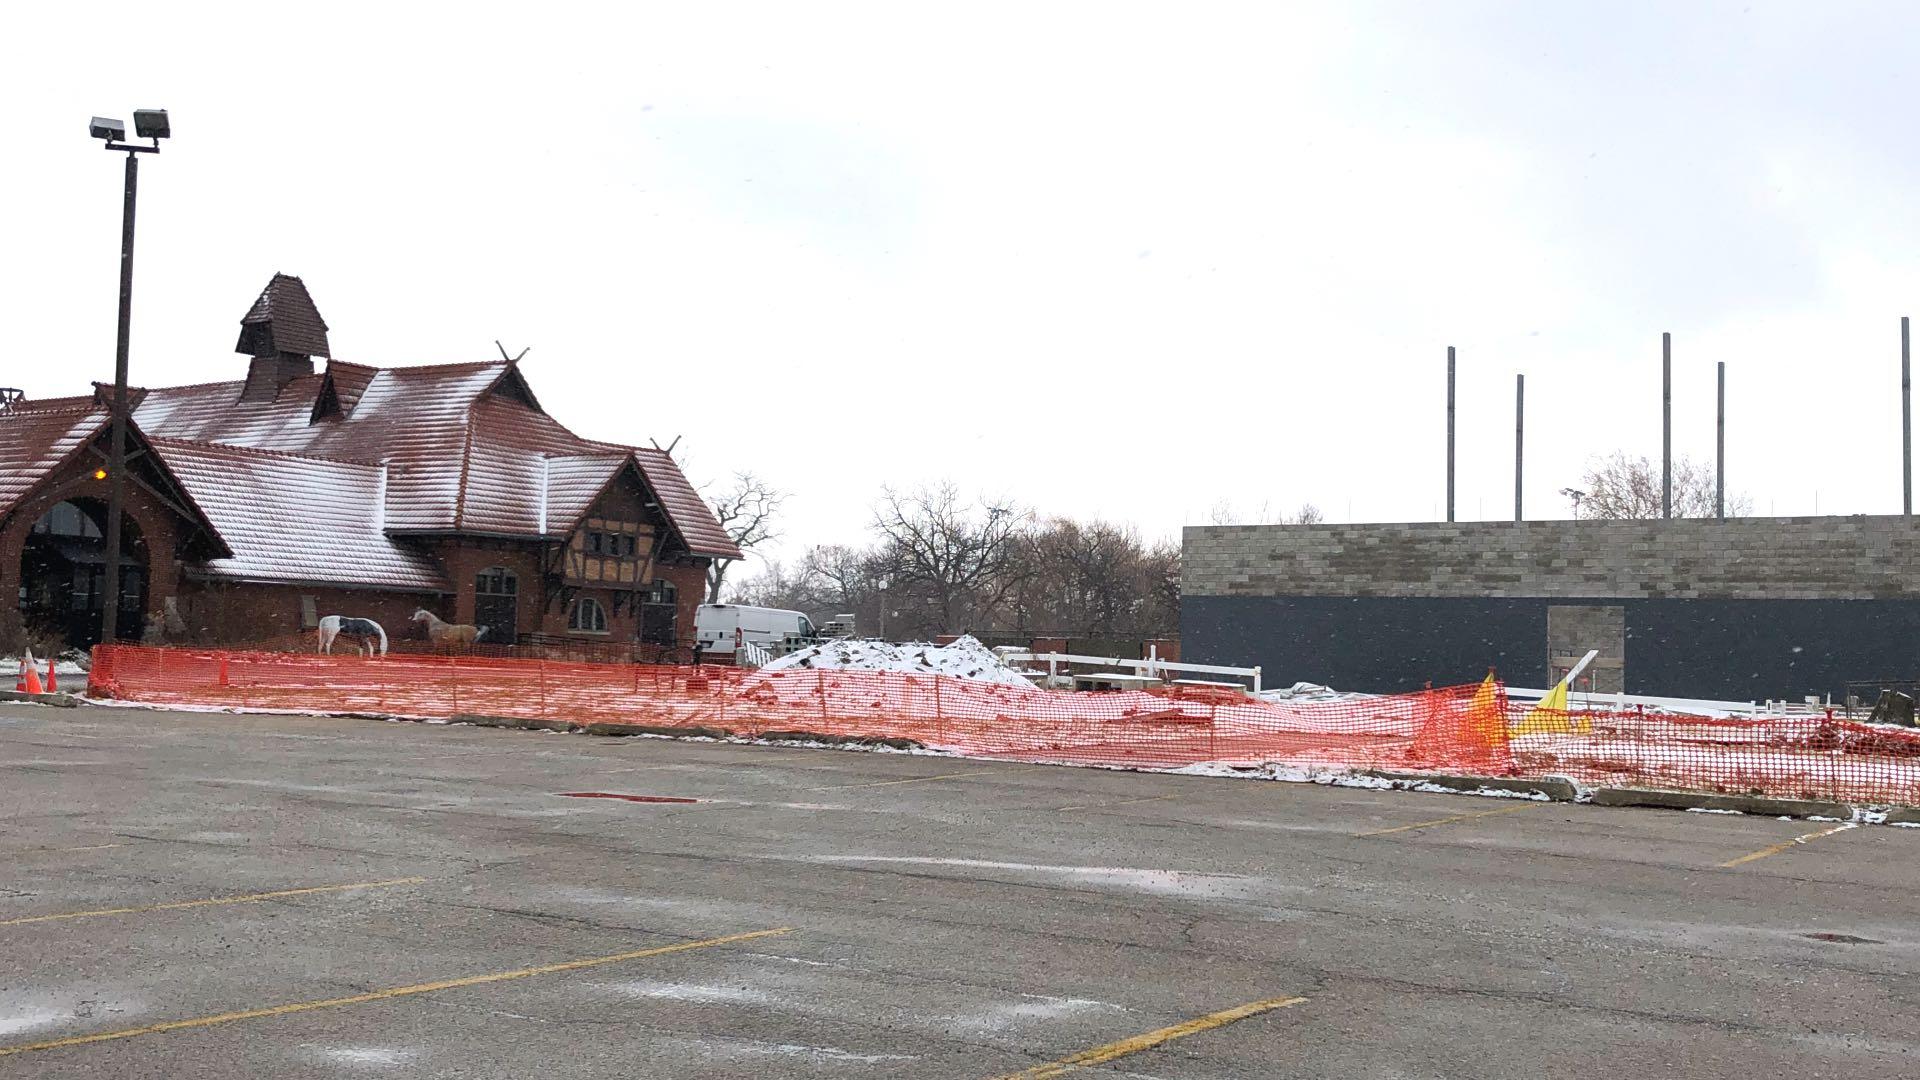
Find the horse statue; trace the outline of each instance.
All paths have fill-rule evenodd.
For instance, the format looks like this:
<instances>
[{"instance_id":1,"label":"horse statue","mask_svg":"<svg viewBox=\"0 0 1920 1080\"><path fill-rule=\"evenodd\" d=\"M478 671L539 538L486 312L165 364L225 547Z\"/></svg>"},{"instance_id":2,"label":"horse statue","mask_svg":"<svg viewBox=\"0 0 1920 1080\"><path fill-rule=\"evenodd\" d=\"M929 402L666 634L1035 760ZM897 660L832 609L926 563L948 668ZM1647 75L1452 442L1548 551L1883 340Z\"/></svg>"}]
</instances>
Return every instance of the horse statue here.
<instances>
[{"instance_id":1,"label":"horse statue","mask_svg":"<svg viewBox=\"0 0 1920 1080\"><path fill-rule=\"evenodd\" d=\"M383 627L370 619L330 615L318 620L318 643L320 652L330 654L336 639L345 638L356 647L356 652L361 655L385 655L388 649L388 639Z\"/></svg>"},{"instance_id":2,"label":"horse statue","mask_svg":"<svg viewBox=\"0 0 1920 1080\"><path fill-rule=\"evenodd\" d=\"M453 624L442 620L425 608L416 610L411 619L415 623L424 623L428 639L437 646L471 646L483 637L487 628L470 624Z\"/></svg>"}]
</instances>

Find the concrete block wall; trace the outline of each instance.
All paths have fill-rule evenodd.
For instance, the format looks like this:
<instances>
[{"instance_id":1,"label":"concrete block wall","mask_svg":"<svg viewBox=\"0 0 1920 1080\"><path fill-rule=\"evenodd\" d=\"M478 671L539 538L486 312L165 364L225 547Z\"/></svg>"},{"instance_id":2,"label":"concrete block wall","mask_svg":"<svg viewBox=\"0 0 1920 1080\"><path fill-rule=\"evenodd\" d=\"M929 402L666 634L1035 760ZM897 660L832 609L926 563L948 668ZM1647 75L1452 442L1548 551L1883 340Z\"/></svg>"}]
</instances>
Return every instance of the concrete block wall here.
<instances>
[{"instance_id":1,"label":"concrete block wall","mask_svg":"<svg viewBox=\"0 0 1920 1080\"><path fill-rule=\"evenodd\" d=\"M1182 590L1188 596L1275 596L1818 599L1920 598L1920 527L1912 519L1895 516L1646 521L1567 521L1188 527L1183 540Z\"/></svg>"},{"instance_id":2,"label":"concrete block wall","mask_svg":"<svg viewBox=\"0 0 1920 1080\"><path fill-rule=\"evenodd\" d=\"M1260 664L1272 686L1302 678L1357 690L1399 690L1478 679L1492 666L1512 685L1542 687L1558 676L1553 658L1598 647L1606 664L1595 672L1595 689L1659 695L1741 699L1842 693L1852 680L1920 677L1920 526L1902 517L1796 518L1709 520L1195 527L1185 530L1181 621L1184 652L1197 663Z\"/></svg>"}]
</instances>

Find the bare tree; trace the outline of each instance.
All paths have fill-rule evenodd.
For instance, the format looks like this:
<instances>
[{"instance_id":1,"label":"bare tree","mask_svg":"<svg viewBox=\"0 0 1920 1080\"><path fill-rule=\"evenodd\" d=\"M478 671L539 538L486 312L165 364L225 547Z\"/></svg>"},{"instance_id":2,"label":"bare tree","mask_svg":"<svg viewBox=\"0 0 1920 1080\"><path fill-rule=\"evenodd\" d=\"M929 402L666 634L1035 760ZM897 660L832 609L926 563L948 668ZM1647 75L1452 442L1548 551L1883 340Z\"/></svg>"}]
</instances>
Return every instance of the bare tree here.
<instances>
[{"instance_id":1,"label":"bare tree","mask_svg":"<svg viewBox=\"0 0 1920 1080\"><path fill-rule=\"evenodd\" d=\"M1646 457L1631 457L1622 451L1589 463L1582 480L1585 490L1580 493L1576 513L1585 518L1631 520L1658 519L1662 514L1662 477L1659 465ZM1699 518L1715 516L1715 472L1707 465L1683 456L1673 463L1672 516ZM1751 511L1751 501L1745 494L1729 494L1726 499L1727 516L1743 516Z\"/></svg>"},{"instance_id":2,"label":"bare tree","mask_svg":"<svg viewBox=\"0 0 1920 1080\"><path fill-rule=\"evenodd\" d=\"M707 494L708 501L720 526L743 552L750 554L754 548L777 537L773 521L787 496L750 472L735 473L731 486L721 492ZM726 576L737 559L714 559L707 569L707 603L720 603Z\"/></svg>"},{"instance_id":3,"label":"bare tree","mask_svg":"<svg viewBox=\"0 0 1920 1080\"><path fill-rule=\"evenodd\" d=\"M1214 525L1307 524L1315 524L1324 521L1324 513L1312 502L1303 503L1297 512L1292 515L1274 511L1271 502L1263 501L1249 511L1242 512L1231 499L1222 498L1209 509L1209 521Z\"/></svg>"},{"instance_id":4,"label":"bare tree","mask_svg":"<svg viewBox=\"0 0 1920 1080\"><path fill-rule=\"evenodd\" d=\"M924 593L929 607L938 613L940 628L950 632L970 619L988 617L1000 606L1015 583L1018 566L1016 556L1029 515L1018 507L982 501L976 506L963 503L954 484L944 483L905 494L887 488L875 507L873 526L882 539L882 562L896 590Z\"/></svg>"},{"instance_id":5,"label":"bare tree","mask_svg":"<svg viewBox=\"0 0 1920 1080\"><path fill-rule=\"evenodd\" d=\"M1016 556L1024 566L1016 576L1011 615L1017 629L1079 637L1117 638L1170 636L1177 621L1178 548L1168 543L1148 548L1133 528L1099 521L1083 522L1057 517L1038 524Z\"/></svg>"}]
</instances>

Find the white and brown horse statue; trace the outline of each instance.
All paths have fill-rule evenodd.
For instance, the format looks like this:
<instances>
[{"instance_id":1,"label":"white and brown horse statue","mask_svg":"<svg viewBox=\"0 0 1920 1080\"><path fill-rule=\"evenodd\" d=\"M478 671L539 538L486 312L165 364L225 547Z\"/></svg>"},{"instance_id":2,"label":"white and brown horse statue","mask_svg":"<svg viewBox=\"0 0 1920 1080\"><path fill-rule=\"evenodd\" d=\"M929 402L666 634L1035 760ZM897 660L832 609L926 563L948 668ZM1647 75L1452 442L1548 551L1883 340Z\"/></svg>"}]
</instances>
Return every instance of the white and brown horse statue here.
<instances>
[{"instance_id":1,"label":"white and brown horse statue","mask_svg":"<svg viewBox=\"0 0 1920 1080\"><path fill-rule=\"evenodd\" d=\"M479 641L485 635L486 627L469 624L455 624L444 621L426 609L419 609L411 616L411 621L424 624L428 640L437 646L468 647Z\"/></svg>"},{"instance_id":2,"label":"white and brown horse statue","mask_svg":"<svg viewBox=\"0 0 1920 1080\"><path fill-rule=\"evenodd\" d=\"M330 615L319 620L317 629L319 652L330 654L336 639L344 639L355 646L356 652L362 655L384 655L388 648L388 639L383 627L371 619Z\"/></svg>"}]
</instances>

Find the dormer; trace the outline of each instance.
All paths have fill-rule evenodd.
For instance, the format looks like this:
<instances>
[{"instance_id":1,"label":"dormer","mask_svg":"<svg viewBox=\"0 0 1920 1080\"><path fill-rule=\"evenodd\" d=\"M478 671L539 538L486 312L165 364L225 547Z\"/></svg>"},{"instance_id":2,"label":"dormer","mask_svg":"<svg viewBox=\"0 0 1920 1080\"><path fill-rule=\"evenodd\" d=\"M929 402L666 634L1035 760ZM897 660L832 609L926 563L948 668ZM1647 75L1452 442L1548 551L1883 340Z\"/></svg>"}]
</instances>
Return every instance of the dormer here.
<instances>
[{"instance_id":1,"label":"dormer","mask_svg":"<svg viewBox=\"0 0 1920 1080\"><path fill-rule=\"evenodd\" d=\"M277 272L241 321L242 328L235 350L252 358L241 398L242 402L273 401L285 385L297 377L314 373L313 356L330 358L326 326L301 279Z\"/></svg>"}]
</instances>

